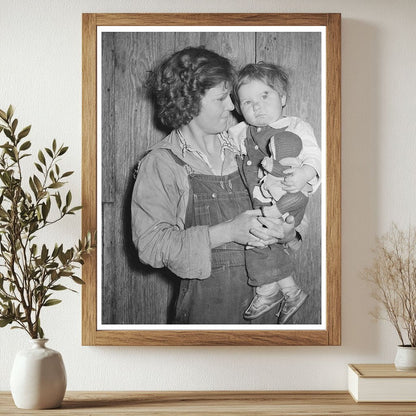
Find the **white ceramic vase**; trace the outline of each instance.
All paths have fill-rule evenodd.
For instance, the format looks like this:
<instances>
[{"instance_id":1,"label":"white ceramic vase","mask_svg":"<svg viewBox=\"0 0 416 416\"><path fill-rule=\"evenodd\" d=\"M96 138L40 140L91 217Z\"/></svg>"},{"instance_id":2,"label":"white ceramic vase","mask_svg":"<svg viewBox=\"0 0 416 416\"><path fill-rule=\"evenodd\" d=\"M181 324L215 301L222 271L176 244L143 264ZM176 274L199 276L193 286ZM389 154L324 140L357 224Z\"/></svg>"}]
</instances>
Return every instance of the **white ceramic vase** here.
<instances>
[{"instance_id":1,"label":"white ceramic vase","mask_svg":"<svg viewBox=\"0 0 416 416\"><path fill-rule=\"evenodd\" d=\"M47 409L59 407L61 405L66 389L66 373L63 361L60 353L45 346L47 339L31 339L31 348L17 353L12 369L10 383L11 391L16 407L24 409Z\"/></svg>"},{"instance_id":2,"label":"white ceramic vase","mask_svg":"<svg viewBox=\"0 0 416 416\"><path fill-rule=\"evenodd\" d=\"M398 346L396 356L394 362L396 369L400 371L416 371L416 347L406 346Z\"/></svg>"}]
</instances>

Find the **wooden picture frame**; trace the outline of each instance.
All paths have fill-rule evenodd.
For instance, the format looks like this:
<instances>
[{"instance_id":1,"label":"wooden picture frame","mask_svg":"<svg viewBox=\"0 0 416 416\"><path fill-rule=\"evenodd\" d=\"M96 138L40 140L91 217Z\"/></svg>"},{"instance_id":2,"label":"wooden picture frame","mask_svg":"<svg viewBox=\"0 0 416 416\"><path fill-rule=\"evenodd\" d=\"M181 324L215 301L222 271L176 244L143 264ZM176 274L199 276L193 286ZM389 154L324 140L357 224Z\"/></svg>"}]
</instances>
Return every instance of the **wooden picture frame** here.
<instances>
[{"instance_id":1,"label":"wooden picture frame","mask_svg":"<svg viewBox=\"0 0 416 416\"><path fill-rule=\"evenodd\" d=\"M215 26L217 33L241 31L252 33L268 33L269 39L276 40L271 34L275 28L280 27L283 33L299 30L308 33L317 30L320 34L323 60L315 59L322 75L321 95L317 100L321 100L321 121L324 159L323 180L325 191L321 205L324 219L320 233L322 238L321 275L324 282L319 289L321 306L320 325L276 326L276 329L258 325L253 329L230 328L226 325L217 327L177 328L173 326L141 323L137 326L130 322L103 323L103 304L111 319L111 312L122 304L124 308L134 304L134 299L127 299L126 292L120 295L120 281L127 269L120 267L112 272L110 284L112 293L103 295L103 277L98 277L102 262L103 249L99 238L96 253L88 258L83 267L83 278L85 282L82 293L82 341L83 345L245 345L341 345L341 298L340 283L341 261L340 155L341 125L340 77L341 53L341 14L215 14L83 14L82 75L83 98L82 133L83 138L82 157L83 170L82 189L82 199L83 211L82 224L83 233L97 229L99 237L103 229L103 221L97 213L104 205L100 184L106 183L118 168L113 167L110 173L101 172L104 163L113 163L96 143L103 129L112 130L113 123L135 124L131 117L140 112L137 108L125 112L122 103L117 104L121 119L115 120L115 103L109 104L106 93L115 85L111 75L99 75L98 64L110 59L118 60L113 44L107 45L106 50L101 47L103 28L107 28L107 32L128 31L175 32L177 26L198 33L210 32ZM119 240L120 231L115 233L114 253L123 248L128 232ZM140 302L154 302L151 289L147 289ZM144 273L150 283L157 280L151 269L145 268ZM156 60L164 54L155 47L147 52ZM137 279L130 278L131 292L142 290L143 285L138 288ZM124 157L129 157L133 149L122 143ZM124 215L129 211L126 204L117 210ZM130 251L125 262L128 266L134 259ZM102 115L103 107L107 113L103 128ZM131 191L131 178L123 191ZM300 94L308 94L308 82ZM140 65L140 60L145 58L139 54L135 65ZM108 258L105 267L115 267ZM229 52L244 49L240 47L229 48ZM308 40L302 51L309 51ZM270 45L264 45L264 51L270 51ZM149 114L147 123L155 123ZM300 105L293 110L303 112ZM114 238L106 233L106 241ZM128 91L135 95L135 86ZM164 53L169 52L170 46L166 46ZM123 66L119 71L129 71ZM222 37L221 44L228 43ZM100 86L97 77L102 77ZM128 166L127 177L132 167Z\"/></svg>"}]
</instances>

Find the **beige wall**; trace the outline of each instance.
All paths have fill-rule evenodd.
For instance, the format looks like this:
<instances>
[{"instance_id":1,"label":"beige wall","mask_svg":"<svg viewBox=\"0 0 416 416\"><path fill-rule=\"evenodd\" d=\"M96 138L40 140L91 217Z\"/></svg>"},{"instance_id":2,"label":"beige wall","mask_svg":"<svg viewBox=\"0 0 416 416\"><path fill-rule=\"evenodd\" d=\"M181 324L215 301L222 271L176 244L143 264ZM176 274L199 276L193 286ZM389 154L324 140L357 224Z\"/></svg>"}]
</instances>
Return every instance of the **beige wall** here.
<instances>
[{"instance_id":1,"label":"beige wall","mask_svg":"<svg viewBox=\"0 0 416 416\"><path fill-rule=\"evenodd\" d=\"M48 145L54 137L70 145L69 157L62 163L76 172L70 183L76 202L80 200L81 166L81 12L342 12L342 225L342 347L203 347L197 348L163 347L80 347L81 301L79 294L65 293L63 304L45 311L44 324L51 347L62 352L68 373L68 390L98 389L111 390L254 389L346 389L346 364L350 362L392 362L397 340L389 324L373 321L369 314L373 307L369 289L359 277L360 270L368 264L375 235L386 230L392 220L404 225L416 221L413 208L416 204L414 156L416 152L415 94L416 50L413 45L416 34L416 3L412 0L294 0L290 1L270 0L213 0L207 4L190 0L174 1L82 0L64 1L0 0L0 109L12 103L22 124L33 124L31 136L35 148ZM8 379L15 351L25 347L28 340L22 332L0 329L0 390L8 390ZM67 221L64 225L43 237L51 244L57 239L69 244L76 240L80 233L80 215Z\"/></svg>"}]
</instances>

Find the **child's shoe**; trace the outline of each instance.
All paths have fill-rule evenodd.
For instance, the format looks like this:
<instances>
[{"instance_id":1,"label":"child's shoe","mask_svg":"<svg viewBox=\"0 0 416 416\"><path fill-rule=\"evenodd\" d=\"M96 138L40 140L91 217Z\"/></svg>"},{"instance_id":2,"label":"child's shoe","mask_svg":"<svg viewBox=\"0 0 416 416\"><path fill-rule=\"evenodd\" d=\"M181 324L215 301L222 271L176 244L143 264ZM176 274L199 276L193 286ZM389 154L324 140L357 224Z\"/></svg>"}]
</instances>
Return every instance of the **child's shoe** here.
<instances>
[{"instance_id":1,"label":"child's shoe","mask_svg":"<svg viewBox=\"0 0 416 416\"><path fill-rule=\"evenodd\" d=\"M278 320L277 324L283 324L287 322L297 311L303 304L306 300L308 296L301 288L292 295L285 295L284 298L285 300L282 308L279 314L277 314Z\"/></svg>"},{"instance_id":2,"label":"child's shoe","mask_svg":"<svg viewBox=\"0 0 416 416\"><path fill-rule=\"evenodd\" d=\"M271 295L264 295L256 294L252 300L249 306L244 313L244 319L249 320L253 320L263 315L281 303L285 299L279 290Z\"/></svg>"}]
</instances>

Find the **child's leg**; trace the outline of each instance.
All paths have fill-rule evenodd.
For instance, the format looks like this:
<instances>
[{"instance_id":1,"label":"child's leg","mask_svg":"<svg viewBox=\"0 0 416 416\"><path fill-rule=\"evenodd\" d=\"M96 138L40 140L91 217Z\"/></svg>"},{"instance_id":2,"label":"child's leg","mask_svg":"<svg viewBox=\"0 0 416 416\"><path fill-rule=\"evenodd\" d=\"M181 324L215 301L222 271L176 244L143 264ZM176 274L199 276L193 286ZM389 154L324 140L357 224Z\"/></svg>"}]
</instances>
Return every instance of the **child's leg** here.
<instances>
[{"instance_id":1,"label":"child's leg","mask_svg":"<svg viewBox=\"0 0 416 416\"><path fill-rule=\"evenodd\" d=\"M267 217L280 218L286 213L293 216L295 221L295 226L298 226L301 222L304 216L307 205L309 198L300 192L295 193L288 193L284 195L278 200L277 200L270 206L263 206L262 211L263 215Z\"/></svg>"},{"instance_id":2,"label":"child's leg","mask_svg":"<svg viewBox=\"0 0 416 416\"><path fill-rule=\"evenodd\" d=\"M265 217L278 218L282 218L285 213L286 212L280 212L276 204L272 204L274 205L264 206L261 208L262 212L262 215Z\"/></svg>"},{"instance_id":3,"label":"child's leg","mask_svg":"<svg viewBox=\"0 0 416 416\"><path fill-rule=\"evenodd\" d=\"M283 294L288 295L289 295L297 291L299 288L295 281L293 276L289 276L285 278L280 280L279 279L278 285Z\"/></svg>"},{"instance_id":4,"label":"child's leg","mask_svg":"<svg viewBox=\"0 0 416 416\"><path fill-rule=\"evenodd\" d=\"M306 300L308 296L296 283L293 276L287 276L289 277L280 280L278 284L283 294L285 299L284 304L278 316L278 323L283 324L287 322L298 310L303 304Z\"/></svg>"},{"instance_id":5,"label":"child's leg","mask_svg":"<svg viewBox=\"0 0 416 416\"><path fill-rule=\"evenodd\" d=\"M283 295L280 292L280 288L277 282L272 282L256 287L256 294L253 298L249 306L244 313L244 318L247 320L251 320L256 319L263 315L281 303L284 299Z\"/></svg>"},{"instance_id":6,"label":"child's leg","mask_svg":"<svg viewBox=\"0 0 416 416\"><path fill-rule=\"evenodd\" d=\"M248 307L244 313L244 318L248 320L256 319L277 306L281 303L283 298L278 281L293 274L294 268L291 258L281 244L276 244L261 249L257 248L246 250L245 258L246 262L246 267L249 279L248 284L256 288L256 294Z\"/></svg>"},{"instance_id":7,"label":"child's leg","mask_svg":"<svg viewBox=\"0 0 416 416\"><path fill-rule=\"evenodd\" d=\"M269 296L274 294L280 291L280 287L278 283L279 282L272 282L270 283L264 284L260 286L256 287L256 294L258 294L264 296Z\"/></svg>"},{"instance_id":8,"label":"child's leg","mask_svg":"<svg viewBox=\"0 0 416 416\"><path fill-rule=\"evenodd\" d=\"M294 217L295 221L295 226L298 226L301 222L305 212L309 199L307 196L300 192L295 193L288 193L283 196L276 202L276 206L279 211L283 214L288 213Z\"/></svg>"}]
</instances>

